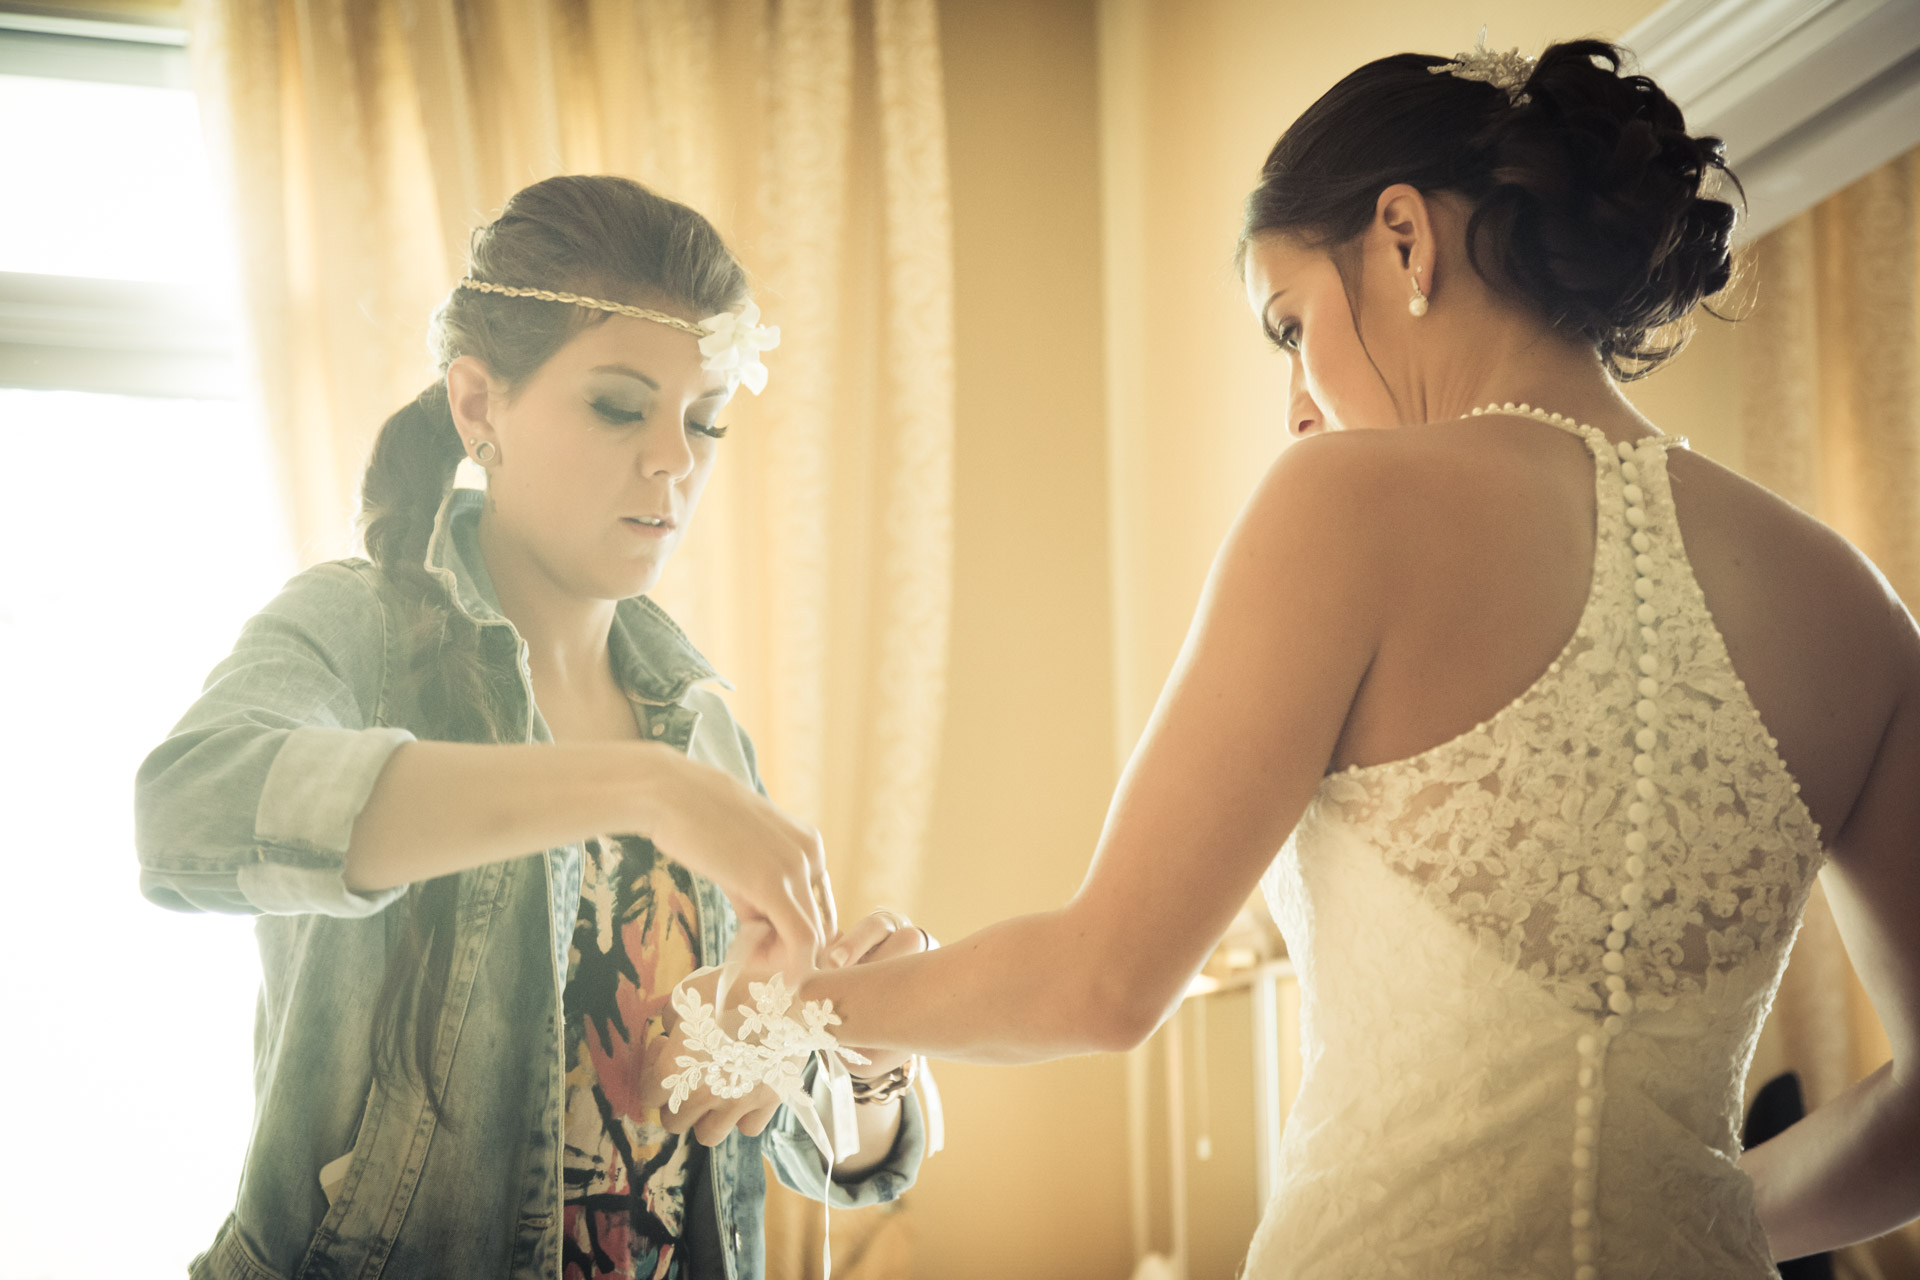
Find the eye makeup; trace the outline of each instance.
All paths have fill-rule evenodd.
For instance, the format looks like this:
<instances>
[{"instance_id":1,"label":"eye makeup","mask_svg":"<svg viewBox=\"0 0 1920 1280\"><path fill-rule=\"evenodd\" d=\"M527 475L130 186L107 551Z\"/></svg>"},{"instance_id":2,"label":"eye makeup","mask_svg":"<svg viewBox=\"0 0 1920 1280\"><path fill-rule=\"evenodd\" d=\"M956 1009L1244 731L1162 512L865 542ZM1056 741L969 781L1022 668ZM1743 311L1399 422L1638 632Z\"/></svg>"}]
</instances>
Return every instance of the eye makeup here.
<instances>
[{"instance_id":1,"label":"eye makeup","mask_svg":"<svg viewBox=\"0 0 1920 1280\"><path fill-rule=\"evenodd\" d=\"M591 408L607 424L618 427L631 426L644 421L655 412L660 393L659 384L630 366L617 364L596 367L587 386L586 397ZM690 418L684 424L688 431L715 440L724 438L729 429L714 422ZM715 399L724 400L725 390L717 389L699 398L696 404Z\"/></svg>"}]
</instances>

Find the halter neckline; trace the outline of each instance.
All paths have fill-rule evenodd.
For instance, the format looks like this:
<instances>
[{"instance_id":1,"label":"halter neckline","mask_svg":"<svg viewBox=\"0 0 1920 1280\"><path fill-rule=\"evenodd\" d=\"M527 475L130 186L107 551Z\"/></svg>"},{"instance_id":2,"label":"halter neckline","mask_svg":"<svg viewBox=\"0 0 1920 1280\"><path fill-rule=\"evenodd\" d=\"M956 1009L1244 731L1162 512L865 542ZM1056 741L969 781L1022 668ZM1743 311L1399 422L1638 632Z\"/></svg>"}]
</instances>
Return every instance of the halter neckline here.
<instances>
[{"instance_id":1,"label":"halter neckline","mask_svg":"<svg viewBox=\"0 0 1920 1280\"><path fill-rule=\"evenodd\" d=\"M1596 440L1610 449L1626 448L1635 451L1644 444L1663 449L1688 446L1687 437L1659 433L1616 444L1597 428L1568 416L1525 404L1506 402L1477 407L1465 414L1460 415L1461 419L1492 414L1522 416L1551 425L1588 440Z\"/></svg>"}]
</instances>

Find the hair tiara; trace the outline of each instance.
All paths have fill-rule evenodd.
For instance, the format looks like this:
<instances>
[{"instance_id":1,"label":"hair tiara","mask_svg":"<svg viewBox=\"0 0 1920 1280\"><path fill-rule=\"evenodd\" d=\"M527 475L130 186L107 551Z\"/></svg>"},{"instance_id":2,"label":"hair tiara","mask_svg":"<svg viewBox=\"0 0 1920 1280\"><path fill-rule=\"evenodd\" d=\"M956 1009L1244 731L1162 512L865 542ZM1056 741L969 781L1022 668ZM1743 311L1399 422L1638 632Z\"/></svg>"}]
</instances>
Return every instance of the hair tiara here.
<instances>
[{"instance_id":1,"label":"hair tiara","mask_svg":"<svg viewBox=\"0 0 1920 1280\"><path fill-rule=\"evenodd\" d=\"M1487 29L1483 24L1474 49L1460 53L1451 61L1427 68L1431 74L1447 73L1459 78L1487 83L1506 92L1511 106L1519 107L1530 101L1530 95L1523 91L1531 77L1536 63L1535 59L1521 54L1517 48L1498 53L1486 47Z\"/></svg>"},{"instance_id":2,"label":"hair tiara","mask_svg":"<svg viewBox=\"0 0 1920 1280\"><path fill-rule=\"evenodd\" d=\"M750 301L739 312L723 311L696 323L665 312L559 291L497 284L467 276L458 281L455 288L567 304L657 322L698 337L703 369L724 372L758 395L767 382L767 370L759 355L779 345L779 327L759 324L759 306Z\"/></svg>"}]
</instances>

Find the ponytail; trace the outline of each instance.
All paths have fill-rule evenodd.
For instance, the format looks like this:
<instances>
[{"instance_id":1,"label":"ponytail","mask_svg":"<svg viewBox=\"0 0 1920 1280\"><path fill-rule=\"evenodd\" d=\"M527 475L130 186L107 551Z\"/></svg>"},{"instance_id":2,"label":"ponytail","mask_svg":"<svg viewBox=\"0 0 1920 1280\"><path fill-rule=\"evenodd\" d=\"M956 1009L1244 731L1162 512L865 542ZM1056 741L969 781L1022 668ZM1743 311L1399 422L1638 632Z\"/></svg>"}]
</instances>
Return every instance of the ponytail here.
<instances>
[{"instance_id":1,"label":"ponytail","mask_svg":"<svg viewBox=\"0 0 1920 1280\"><path fill-rule=\"evenodd\" d=\"M387 419L375 441L362 486L362 523L368 555L408 600L414 614L408 648L418 736L461 741L497 741L499 734L496 702L478 647L478 634L425 566L434 527L464 451L451 411L444 379L438 380ZM438 1019L450 980L459 877L449 874L411 887L405 899L407 923L403 939L391 954L374 1010L369 1046L376 1079L410 1076L422 1082L431 1111L445 1121L432 1069Z\"/></svg>"},{"instance_id":2,"label":"ponytail","mask_svg":"<svg viewBox=\"0 0 1920 1280\"><path fill-rule=\"evenodd\" d=\"M464 453L450 407L445 381L441 377L387 419L375 441L362 486L362 519L368 556L391 576L407 579L425 592L434 584L423 568L435 517L452 484L457 466Z\"/></svg>"}]
</instances>

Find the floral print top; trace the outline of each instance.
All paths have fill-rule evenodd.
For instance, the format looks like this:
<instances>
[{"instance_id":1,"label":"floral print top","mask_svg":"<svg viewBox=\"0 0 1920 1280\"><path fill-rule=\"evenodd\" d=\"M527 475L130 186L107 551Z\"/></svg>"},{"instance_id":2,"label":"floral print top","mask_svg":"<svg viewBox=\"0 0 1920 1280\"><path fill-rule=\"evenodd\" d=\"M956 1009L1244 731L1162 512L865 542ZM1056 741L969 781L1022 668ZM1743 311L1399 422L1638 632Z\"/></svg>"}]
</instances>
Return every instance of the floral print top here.
<instances>
[{"instance_id":1,"label":"floral print top","mask_svg":"<svg viewBox=\"0 0 1920 1280\"><path fill-rule=\"evenodd\" d=\"M639 838L606 837L587 842L579 914L574 934L566 990L565 1170L563 1274L566 1280L675 1280L683 1274L681 1248L692 1143L661 1128L659 1109L642 1106L637 1098L643 1056L662 1030L662 1015L674 986L697 967L699 936L693 885L689 873Z\"/></svg>"}]
</instances>

